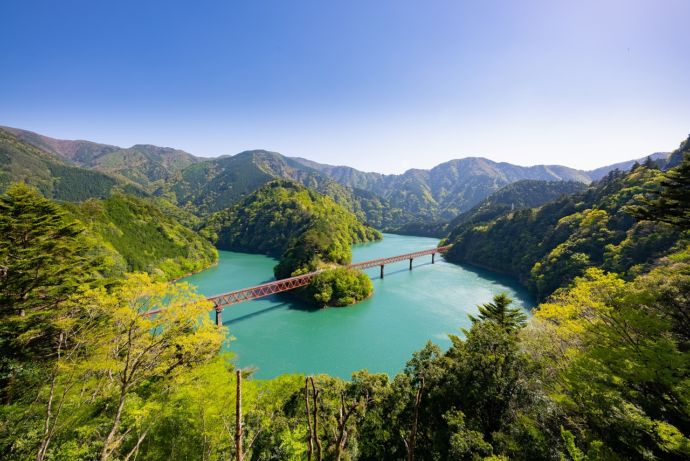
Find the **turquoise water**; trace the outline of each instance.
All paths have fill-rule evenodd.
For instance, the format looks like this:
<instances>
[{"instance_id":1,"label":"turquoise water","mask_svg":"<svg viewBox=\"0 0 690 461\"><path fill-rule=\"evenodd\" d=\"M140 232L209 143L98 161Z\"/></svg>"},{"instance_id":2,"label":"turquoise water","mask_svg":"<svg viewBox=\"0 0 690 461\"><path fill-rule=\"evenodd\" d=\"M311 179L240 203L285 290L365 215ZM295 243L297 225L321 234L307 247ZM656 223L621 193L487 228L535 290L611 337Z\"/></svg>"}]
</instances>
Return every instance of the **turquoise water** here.
<instances>
[{"instance_id":1,"label":"turquoise water","mask_svg":"<svg viewBox=\"0 0 690 461\"><path fill-rule=\"evenodd\" d=\"M420 349L429 340L446 349L450 344L447 335L469 326L468 313L476 313L476 305L490 301L494 294L504 291L516 300L516 304L527 309L533 305L530 296L511 280L487 272L449 263L438 256L432 266L430 255L414 261L413 270L409 271L409 261L386 265L384 279L380 280L378 267L365 271L372 277L375 291L371 298L359 304L343 308L311 309L301 303L275 296L236 305L223 310L223 322L235 339L229 345L241 367L256 367L256 378L270 378L283 373L329 374L348 379L353 371L365 368L372 372L385 372L391 376L400 371L413 352ZM265 282L272 279L272 268L278 261L262 255L228 252L221 252L218 266L184 279L198 287L199 292L208 296ZM384 234L384 241L355 246L352 253L354 262L401 254L436 247L438 239Z\"/></svg>"}]
</instances>

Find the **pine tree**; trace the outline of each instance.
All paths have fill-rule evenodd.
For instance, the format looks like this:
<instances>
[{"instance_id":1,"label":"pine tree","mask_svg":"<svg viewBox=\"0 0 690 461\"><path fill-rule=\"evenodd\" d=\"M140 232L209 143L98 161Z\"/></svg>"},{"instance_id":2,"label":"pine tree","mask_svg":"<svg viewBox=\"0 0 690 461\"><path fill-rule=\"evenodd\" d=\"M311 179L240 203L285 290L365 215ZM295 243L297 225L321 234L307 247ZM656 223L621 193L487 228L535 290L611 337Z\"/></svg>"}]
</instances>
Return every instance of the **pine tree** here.
<instances>
[{"instance_id":1,"label":"pine tree","mask_svg":"<svg viewBox=\"0 0 690 461\"><path fill-rule=\"evenodd\" d=\"M0 198L0 355L0 388L4 389L6 400L11 391L9 385L17 382L18 377L25 369L37 367L43 361L51 359L59 333L54 320L59 317L60 306L78 289L79 285L90 280L93 266L86 256L87 249L80 245L77 238L82 230L78 224L68 219L65 212L55 203L45 198L35 189L24 184L14 184Z\"/></svg>"},{"instance_id":2,"label":"pine tree","mask_svg":"<svg viewBox=\"0 0 690 461\"><path fill-rule=\"evenodd\" d=\"M643 199L641 204L630 209L638 219L664 222L685 230L690 229L690 136L675 153L683 154L683 160L679 165L666 173L661 183L661 190L651 197Z\"/></svg>"},{"instance_id":3,"label":"pine tree","mask_svg":"<svg viewBox=\"0 0 690 461\"><path fill-rule=\"evenodd\" d=\"M481 321L488 321L493 322L503 327L508 331L512 331L521 328L525 325L528 316L518 308L513 308L509 307L513 300L504 293L493 296L493 302L477 306L480 314L476 317L471 315L469 316L473 323L477 323Z\"/></svg>"}]
</instances>

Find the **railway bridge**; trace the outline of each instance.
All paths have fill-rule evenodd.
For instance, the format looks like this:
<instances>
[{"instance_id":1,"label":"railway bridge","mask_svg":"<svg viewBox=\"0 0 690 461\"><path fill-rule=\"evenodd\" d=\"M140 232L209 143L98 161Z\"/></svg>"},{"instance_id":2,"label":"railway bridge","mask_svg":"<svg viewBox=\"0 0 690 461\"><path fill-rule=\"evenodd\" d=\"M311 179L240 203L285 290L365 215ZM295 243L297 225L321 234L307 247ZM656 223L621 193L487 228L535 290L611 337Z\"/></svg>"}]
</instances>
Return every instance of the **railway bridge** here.
<instances>
[{"instance_id":1,"label":"railway bridge","mask_svg":"<svg viewBox=\"0 0 690 461\"><path fill-rule=\"evenodd\" d=\"M323 270L313 272L270 282L209 297L208 300L213 302L216 315L216 322L220 327L222 324L222 312L224 308L246 301L257 299L279 293L288 291L308 285L314 277ZM413 259L421 257L431 255L431 263L435 263L435 254L447 252L451 247L451 245L425 250L351 264L347 267L354 269L365 269L380 266L380 277L384 279L384 265L402 261L409 260L409 271L413 268Z\"/></svg>"}]
</instances>

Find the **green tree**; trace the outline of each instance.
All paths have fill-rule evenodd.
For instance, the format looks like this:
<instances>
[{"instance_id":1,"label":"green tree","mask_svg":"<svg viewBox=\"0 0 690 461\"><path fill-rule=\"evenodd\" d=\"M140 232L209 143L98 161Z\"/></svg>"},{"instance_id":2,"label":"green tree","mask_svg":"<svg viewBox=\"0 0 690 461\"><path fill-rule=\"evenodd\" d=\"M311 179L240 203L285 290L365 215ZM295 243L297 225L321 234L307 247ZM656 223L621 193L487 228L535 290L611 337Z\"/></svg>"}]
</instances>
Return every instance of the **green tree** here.
<instances>
[{"instance_id":1,"label":"green tree","mask_svg":"<svg viewBox=\"0 0 690 461\"><path fill-rule=\"evenodd\" d=\"M18 389L37 386L44 377L40 371L42 364L55 359L60 340L61 330L55 321L61 318L63 305L77 290L80 285L94 280L96 263L87 257L87 249L80 244L78 238L83 229L74 221L69 219L64 211L55 203L45 198L34 188L21 184L15 184L10 187L4 195L0 196L0 356L0 383L4 400L11 401ZM29 378L30 373L36 381L31 385L22 382L22 378Z\"/></svg>"},{"instance_id":2,"label":"green tree","mask_svg":"<svg viewBox=\"0 0 690 461\"><path fill-rule=\"evenodd\" d=\"M641 199L642 203L631 208L638 218L648 220L664 222L678 227L684 230L690 229L690 136L674 154L683 156L682 163L666 172L661 180L661 189L657 192L650 194L650 197Z\"/></svg>"},{"instance_id":3,"label":"green tree","mask_svg":"<svg viewBox=\"0 0 690 461\"><path fill-rule=\"evenodd\" d=\"M208 314L211 304L201 296L194 293L187 284L171 284L153 281L147 273L128 274L122 284L109 293L102 289L92 292L93 308L108 313L108 321L98 344L88 363L101 379L100 391L112 401L107 416L100 457L103 461L116 457L123 445L128 445L130 451L137 451L156 420L156 415L160 410L158 397L168 392L165 385L186 369L206 363L217 354L224 339L224 332L210 321ZM136 399L138 410L127 412L126 403ZM125 431L121 428L126 412L130 415ZM148 315L149 310L162 309L158 314Z\"/></svg>"},{"instance_id":4,"label":"green tree","mask_svg":"<svg viewBox=\"0 0 690 461\"><path fill-rule=\"evenodd\" d=\"M476 317L471 315L469 316L473 323L484 321L488 321L493 322L506 329L506 331L514 331L523 327L526 323L528 316L519 308L510 308L513 301L506 293L501 293L493 296L493 302L484 304L477 306L480 314Z\"/></svg>"}]
</instances>

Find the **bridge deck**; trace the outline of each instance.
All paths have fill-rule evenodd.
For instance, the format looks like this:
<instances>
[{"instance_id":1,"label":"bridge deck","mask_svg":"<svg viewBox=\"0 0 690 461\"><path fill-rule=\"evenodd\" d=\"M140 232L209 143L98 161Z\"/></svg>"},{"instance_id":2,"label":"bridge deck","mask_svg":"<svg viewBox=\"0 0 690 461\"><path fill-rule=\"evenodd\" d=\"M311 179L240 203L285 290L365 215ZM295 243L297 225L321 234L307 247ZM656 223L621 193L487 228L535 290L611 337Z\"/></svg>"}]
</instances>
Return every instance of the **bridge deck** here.
<instances>
[{"instance_id":1,"label":"bridge deck","mask_svg":"<svg viewBox=\"0 0 690 461\"><path fill-rule=\"evenodd\" d=\"M224 307L246 301L260 298L274 294L287 291L308 285L315 275L323 271L319 270L310 273L266 283L256 286L233 291L207 298L214 303L216 310L222 310ZM364 269L416 258L427 255L432 255L447 252L451 246L444 246L400 255L372 260L351 264L347 267L355 269Z\"/></svg>"}]
</instances>

